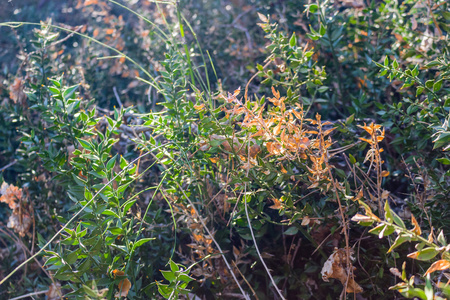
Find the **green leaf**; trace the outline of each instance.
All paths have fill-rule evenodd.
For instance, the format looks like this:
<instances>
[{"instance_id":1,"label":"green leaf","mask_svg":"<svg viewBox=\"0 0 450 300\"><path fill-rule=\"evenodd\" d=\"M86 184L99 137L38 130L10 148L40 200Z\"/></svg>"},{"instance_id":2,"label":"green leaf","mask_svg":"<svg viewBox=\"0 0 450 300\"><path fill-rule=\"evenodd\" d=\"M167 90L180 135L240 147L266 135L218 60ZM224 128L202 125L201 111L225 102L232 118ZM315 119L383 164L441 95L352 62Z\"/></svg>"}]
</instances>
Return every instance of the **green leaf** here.
<instances>
[{"instance_id":1,"label":"green leaf","mask_svg":"<svg viewBox=\"0 0 450 300\"><path fill-rule=\"evenodd\" d=\"M123 214L124 216L133 205L137 200L138 199L134 200L133 200L125 202L122 206L123 208Z\"/></svg>"},{"instance_id":2,"label":"green leaf","mask_svg":"<svg viewBox=\"0 0 450 300\"><path fill-rule=\"evenodd\" d=\"M436 61L432 61L425 65L426 68L428 68L440 65L441 64L440 62L435 60Z\"/></svg>"},{"instance_id":3,"label":"green leaf","mask_svg":"<svg viewBox=\"0 0 450 300\"><path fill-rule=\"evenodd\" d=\"M170 265L170 269L171 267L172 272L178 272L180 270L179 266L170 259L169 263Z\"/></svg>"},{"instance_id":4,"label":"green leaf","mask_svg":"<svg viewBox=\"0 0 450 300\"><path fill-rule=\"evenodd\" d=\"M323 23L320 24L320 28L319 32L321 36L325 35L326 33L326 28L323 24Z\"/></svg>"},{"instance_id":5,"label":"green leaf","mask_svg":"<svg viewBox=\"0 0 450 300\"><path fill-rule=\"evenodd\" d=\"M134 244L133 245L132 251L134 252L136 248L137 248L141 246L145 243L152 240L154 240L157 238L144 238L142 239L141 239Z\"/></svg>"},{"instance_id":6,"label":"green leaf","mask_svg":"<svg viewBox=\"0 0 450 300\"><path fill-rule=\"evenodd\" d=\"M183 273L179 275L178 278L180 280L186 283L188 283L194 280L195 280L195 279L191 277L186 274Z\"/></svg>"},{"instance_id":7,"label":"green leaf","mask_svg":"<svg viewBox=\"0 0 450 300\"><path fill-rule=\"evenodd\" d=\"M393 233L395 230L394 226L390 226L385 224L381 224L376 227L369 230L369 233L376 234L380 239L385 236L387 236Z\"/></svg>"},{"instance_id":8,"label":"green leaf","mask_svg":"<svg viewBox=\"0 0 450 300\"><path fill-rule=\"evenodd\" d=\"M128 161L122 156L120 158L120 165L121 169L125 169L128 165Z\"/></svg>"},{"instance_id":9,"label":"green leaf","mask_svg":"<svg viewBox=\"0 0 450 300\"><path fill-rule=\"evenodd\" d=\"M60 88L61 86L59 81L54 79L48 78L47 79L52 82L55 87Z\"/></svg>"},{"instance_id":10,"label":"green leaf","mask_svg":"<svg viewBox=\"0 0 450 300\"><path fill-rule=\"evenodd\" d=\"M132 182L128 182L130 183L127 183L118 187L117 190L118 193L120 193L124 192L127 188Z\"/></svg>"},{"instance_id":11,"label":"green leaf","mask_svg":"<svg viewBox=\"0 0 450 300\"><path fill-rule=\"evenodd\" d=\"M105 215L114 216L115 218L120 219L120 218L117 213L111 210L107 209L105 210L100 214Z\"/></svg>"},{"instance_id":12,"label":"green leaf","mask_svg":"<svg viewBox=\"0 0 450 300\"><path fill-rule=\"evenodd\" d=\"M97 299L98 297L98 293L97 293L93 290L87 286L85 285L83 285L83 291L89 296L93 298L91 299Z\"/></svg>"},{"instance_id":13,"label":"green leaf","mask_svg":"<svg viewBox=\"0 0 450 300\"><path fill-rule=\"evenodd\" d=\"M58 88L52 87L48 87L48 88L53 95L56 95L60 93L60 90Z\"/></svg>"},{"instance_id":14,"label":"green leaf","mask_svg":"<svg viewBox=\"0 0 450 300\"><path fill-rule=\"evenodd\" d=\"M440 81L435 82L433 86L433 90L434 92L438 92L441 88L442 87L443 79L438 80Z\"/></svg>"},{"instance_id":15,"label":"green leaf","mask_svg":"<svg viewBox=\"0 0 450 300\"><path fill-rule=\"evenodd\" d=\"M67 262L65 263L71 264L75 263L78 258L78 254L76 249L75 251L74 251L70 253L66 256L65 255L64 260Z\"/></svg>"},{"instance_id":16,"label":"green leaf","mask_svg":"<svg viewBox=\"0 0 450 300\"><path fill-rule=\"evenodd\" d=\"M74 93L78 87L78 85L73 85L75 86L72 86L68 88L64 91L63 96L66 99L70 99L71 97Z\"/></svg>"},{"instance_id":17,"label":"green leaf","mask_svg":"<svg viewBox=\"0 0 450 300\"><path fill-rule=\"evenodd\" d=\"M389 60L388 56L386 56L384 62L384 66L388 67L387 66L389 65Z\"/></svg>"},{"instance_id":18,"label":"green leaf","mask_svg":"<svg viewBox=\"0 0 450 300\"><path fill-rule=\"evenodd\" d=\"M289 227L283 234L286 235L296 235L298 232L298 228L294 226Z\"/></svg>"},{"instance_id":19,"label":"green leaf","mask_svg":"<svg viewBox=\"0 0 450 300\"><path fill-rule=\"evenodd\" d=\"M346 120L345 123L346 125L350 125L354 120L354 114L350 115Z\"/></svg>"},{"instance_id":20,"label":"green leaf","mask_svg":"<svg viewBox=\"0 0 450 300\"><path fill-rule=\"evenodd\" d=\"M351 163L351 164L355 164L356 162L356 161L355 157L351 154L349 154L349 159Z\"/></svg>"},{"instance_id":21,"label":"green leaf","mask_svg":"<svg viewBox=\"0 0 450 300\"><path fill-rule=\"evenodd\" d=\"M85 187L84 196L87 201L88 199L88 201L92 199L93 197L92 193L86 188Z\"/></svg>"},{"instance_id":22,"label":"green leaf","mask_svg":"<svg viewBox=\"0 0 450 300\"><path fill-rule=\"evenodd\" d=\"M447 242L445 237L443 233L443 230L441 230L437 238L438 242L443 246L447 246Z\"/></svg>"},{"instance_id":23,"label":"green leaf","mask_svg":"<svg viewBox=\"0 0 450 300\"><path fill-rule=\"evenodd\" d=\"M297 41L296 37L295 32L294 32L291 37L289 41L289 45L292 47L296 46L297 42Z\"/></svg>"},{"instance_id":24,"label":"green leaf","mask_svg":"<svg viewBox=\"0 0 450 300\"><path fill-rule=\"evenodd\" d=\"M107 163L106 167L107 171L109 171L114 167L118 154L115 155L115 156L110 159Z\"/></svg>"},{"instance_id":25,"label":"green leaf","mask_svg":"<svg viewBox=\"0 0 450 300\"><path fill-rule=\"evenodd\" d=\"M426 80L425 86L429 89L431 89L432 88L434 84L434 80L428 80L427 82Z\"/></svg>"},{"instance_id":26,"label":"green leaf","mask_svg":"<svg viewBox=\"0 0 450 300\"><path fill-rule=\"evenodd\" d=\"M379 233L379 237L380 239L386 236L388 236L395 232L395 228L394 226L386 225L384 229Z\"/></svg>"},{"instance_id":27,"label":"green leaf","mask_svg":"<svg viewBox=\"0 0 450 300\"><path fill-rule=\"evenodd\" d=\"M412 76L416 77L419 73L418 69L419 67L417 63L414 68L411 72Z\"/></svg>"},{"instance_id":28,"label":"green leaf","mask_svg":"<svg viewBox=\"0 0 450 300\"><path fill-rule=\"evenodd\" d=\"M411 241L411 237L404 235L399 235L394 242L390 248L387 253L389 253L402 244L407 241Z\"/></svg>"},{"instance_id":29,"label":"green leaf","mask_svg":"<svg viewBox=\"0 0 450 300\"><path fill-rule=\"evenodd\" d=\"M433 140L434 146L433 145L433 150L439 148L443 146L447 146L450 142L450 132L442 132Z\"/></svg>"},{"instance_id":30,"label":"green leaf","mask_svg":"<svg viewBox=\"0 0 450 300\"><path fill-rule=\"evenodd\" d=\"M309 12L314 13L318 10L318 5L316 4L313 4L309 5L304 5L308 8L305 10L309 10Z\"/></svg>"},{"instance_id":31,"label":"green leaf","mask_svg":"<svg viewBox=\"0 0 450 300\"><path fill-rule=\"evenodd\" d=\"M392 64L393 68L396 69L400 66L399 65L397 61L396 60L395 58Z\"/></svg>"},{"instance_id":32,"label":"green leaf","mask_svg":"<svg viewBox=\"0 0 450 300\"><path fill-rule=\"evenodd\" d=\"M112 227L108 229L110 230L109 231L114 235L121 235L125 232L124 231L122 228L118 227Z\"/></svg>"},{"instance_id":33,"label":"green leaf","mask_svg":"<svg viewBox=\"0 0 450 300\"><path fill-rule=\"evenodd\" d=\"M416 252L410 254L406 257L412 258L418 260L424 261L428 261L432 259L438 254L441 252L437 250L433 247L428 247Z\"/></svg>"},{"instance_id":34,"label":"green leaf","mask_svg":"<svg viewBox=\"0 0 450 300\"><path fill-rule=\"evenodd\" d=\"M93 151L92 145L87 141L77 138L77 139L83 148L87 149L85 150Z\"/></svg>"},{"instance_id":35,"label":"green leaf","mask_svg":"<svg viewBox=\"0 0 450 300\"><path fill-rule=\"evenodd\" d=\"M388 201L385 201L384 209L385 211L385 220L390 223L393 223L393 219L392 214L390 207L388 203Z\"/></svg>"},{"instance_id":36,"label":"green leaf","mask_svg":"<svg viewBox=\"0 0 450 300\"><path fill-rule=\"evenodd\" d=\"M441 158L437 159L437 161L445 165L450 165L450 159L443 157L445 158Z\"/></svg>"},{"instance_id":37,"label":"green leaf","mask_svg":"<svg viewBox=\"0 0 450 300\"><path fill-rule=\"evenodd\" d=\"M161 272L165 279L169 281L169 282L173 282L176 278L174 272L170 271L161 270Z\"/></svg>"},{"instance_id":38,"label":"green leaf","mask_svg":"<svg viewBox=\"0 0 450 300\"><path fill-rule=\"evenodd\" d=\"M418 87L417 88L416 93L416 97L417 97L422 94L422 93L424 89L424 87L420 86Z\"/></svg>"}]
</instances>

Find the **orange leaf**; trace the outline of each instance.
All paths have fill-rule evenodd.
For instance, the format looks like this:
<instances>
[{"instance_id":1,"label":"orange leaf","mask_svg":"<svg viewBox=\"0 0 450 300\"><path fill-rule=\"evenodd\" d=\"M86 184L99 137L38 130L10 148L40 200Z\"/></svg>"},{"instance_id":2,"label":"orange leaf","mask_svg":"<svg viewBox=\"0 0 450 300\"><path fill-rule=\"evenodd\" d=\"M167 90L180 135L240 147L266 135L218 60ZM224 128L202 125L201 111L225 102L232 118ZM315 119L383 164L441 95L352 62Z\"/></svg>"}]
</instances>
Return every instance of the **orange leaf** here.
<instances>
[{"instance_id":1,"label":"orange leaf","mask_svg":"<svg viewBox=\"0 0 450 300\"><path fill-rule=\"evenodd\" d=\"M431 273L436 271L440 271L445 270L449 268L450 268L450 262L446 260L441 260L434 262L426 272L424 275L425 276L426 276Z\"/></svg>"},{"instance_id":2,"label":"orange leaf","mask_svg":"<svg viewBox=\"0 0 450 300\"><path fill-rule=\"evenodd\" d=\"M114 33L114 29L110 28L108 29L106 29L106 34L110 35Z\"/></svg>"},{"instance_id":3,"label":"orange leaf","mask_svg":"<svg viewBox=\"0 0 450 300\"><path fill-rule=\"evenodd\" d=\"M274 96L278 99L280 98L280 93L278 91L277 92L273 86L272 87L272 92Z\"/></svg>"},{"instance_id":4,"label":"orange leaf","mask_svg":"<svg viewBox=\"0 0 450 300\"><path fill-rule=\"evenodd\" d=\"M370 144L373 144L372 140L370 140L363 138L358 138L361 140L366 142Z\"/></svg>"},{"instance_id":5,"label":"orange leaf","mask_svg":"<svg viewBox=\"0 0 450 300\"><path fill-rule=\"evenodd\" d=\"M382 177L386 177L389 176L390 172L385 170L383 171L382 171L381 175Z\"/></svg>"},{"instance_id":6,"label":"orange leaf","mask_svg":"<svg viewBox=\"0 0 450 300\"><path fill-rule=\"evenodd\" d=\"M281 131L282 126L281 122L274 128L273 133L275 135L279 135Z\"/></svg>"},{"instance_id":7,"label":"orange leaf","mask_svg":"<svg viewBox=\"0 0 450 300\"><path fill-rule=\"evenodd\" d=\"M125 297L127 296L129 291L131 288L131 282L126 278L122 280L121 280L118 285L119 293L116 293L115 297L117 298L121 297ZM124 276L125 274L124 272L116 269L114 271L113 269L114 278L116 278L116 276Z\"/></svg>"},{"instance_id":8,"label":"orange leaf","mask_svg":"<svg viewBox=\"0 0 450 300\"><path fill-rule=\"evenodd\" d=\"M88 5L98 4L98 0L87 0L84 2L84 6L90 6Z\"/></svg>"},{"instance_id":9,"label":"orange leaf","mask_svg":"<svg viewBox=\"0 0 450 300\"><path fill-rule=\"evenodd\" d=\"M93 37L97 37L99 33L99 29L97 27L93 32Z\"/></svg>"},{"instance_id":10,"label":"orange leaf","mask_svg":"<svg viewBox=\"0 0 450 300\"><path fill-rule=\"evenodd\" d=\"M120 294L118 293L117 292L116 297L120 295L120 297L125 297L127 296L129 291L131 288L131 283L126 277L125 279L119 282L118 287Z\"/></svg>"},{"instance_id":11,"label":"orange leaf","mask_svg":"<svg viewBox=\"0 0 450 300\"><path fill-rule=\"evenodd\" d=\"M282 164L280 164L281 172L286 174L287 172L287 171Z\"/></svg>"},{"instance_id":12,"label":"orange leaf","mask_svg":"<svg viewBox=\"0 0 450 300\"><path fill-rule=\"evenodd\" d=\"M239 95L241 88L240 87L233 92L233 96L236 97Z\"/></svg>"},{"instance_id":13,"label":"orange leaf","mask_svg":"<svg viewBox=\"0 0 450 300\"><path fill-rule=\"evenodd\" d=\"M268 208L275 209L277 209L278 210L282 208L283 208L283 206L280 200L279 200L275 198L274 198L271 200L275 203L273 205Z\"/></svg>"},{"instance_id":14,"label":"orange leaf","mask_svg":"<svg viewBox=\"0 0 450 300\"><path fill-rule=\"evenodd\" d=\"M202 110L204 108L205 104L201 104L199 105L194 105L194 109L198 110Z\"/></svg>"},{"instance_id":15,"label":"orange leaf","mask_svg":"<svg viewBox=\"0 0 450 300\"><path fill-rule=\"evenodd\" d=\"M413 215L411 215L411 221L414 226L415 227L411 230L417 235L420 236L422 232L421 233L421 229L417 221Z\"/></svg>"},{"instance_id":16,"label":"orange leaf","mask_svg":"<svg viewBox=\"0 0 450 300\"><path fill-rule=\"evenodd\" d=\"M209 158L211 162L216 163L219 161L219 158L215 157L210 157L212 158Z\"/></svg>"}]
</instances>

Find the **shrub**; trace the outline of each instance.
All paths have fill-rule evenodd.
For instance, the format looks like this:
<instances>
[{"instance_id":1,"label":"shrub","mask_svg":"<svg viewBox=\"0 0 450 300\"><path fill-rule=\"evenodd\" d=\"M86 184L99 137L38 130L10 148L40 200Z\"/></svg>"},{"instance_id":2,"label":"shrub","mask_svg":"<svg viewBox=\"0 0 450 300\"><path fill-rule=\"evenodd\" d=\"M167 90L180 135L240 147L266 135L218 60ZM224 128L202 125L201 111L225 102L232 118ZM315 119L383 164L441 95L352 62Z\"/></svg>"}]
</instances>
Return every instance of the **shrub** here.
<instances>
[{"instance_id":1,"label":"shrub","mask_svg":"<svg viewBox=\"0 0 450 300\"><path fill-rule=\"evenodd\" d=\"M305 2L299 14L298 3L240 2L243 12L232 6L193 15L193 7L214 5L192 1L125 6L115 1L77 1L80 15L97 17L101 23L69 28L45 21L34 31L33 52L26 54L16 76L8 76L10 99L1 106L4 137L0 142L2 163L16 159L6 166L0 201L9 205L9 224L1 230L4 262L1 285L8 284L8 297L46 289L48 298L58 297L108 299L116 298L145 299L159 297L176 300L190 293L204 298L309 299L353 298L358 292L367 297L397 298L444 299L450 292L442 280L450 266L449 248L444 231L448 226L448 121L448 3L434 0L426 5L410 1L398 2ZM229 25L240 31L227 33L213 16L229 16ZM66 41L83 45L90 53L82 56L81 48L60 52L69 48ZM263 34L267 42L264 52L260 52ZM0 25L14 27L25 23L9 22ZM73 63L81 65L78 71L70 71ZM252 59L244 72L243 60ZM57 31L70 35L60 40ZM25 255L19 258L16 249L22 249ZM9 279L22 278L16 286ZM211 38L224 35L223 41ZM37 265L25 267L33 260ZM47 277L38 276L41 269Z\"/></svg>"}]
</instances>

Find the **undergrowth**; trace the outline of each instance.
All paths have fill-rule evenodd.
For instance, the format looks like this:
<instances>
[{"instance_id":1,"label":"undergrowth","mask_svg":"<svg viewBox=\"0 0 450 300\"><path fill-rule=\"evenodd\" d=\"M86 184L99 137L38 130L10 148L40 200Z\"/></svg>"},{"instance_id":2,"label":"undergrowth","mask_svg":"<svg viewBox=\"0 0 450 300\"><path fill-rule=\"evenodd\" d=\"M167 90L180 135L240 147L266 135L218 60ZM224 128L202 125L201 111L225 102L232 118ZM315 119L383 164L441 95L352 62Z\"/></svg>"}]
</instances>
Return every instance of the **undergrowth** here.
<instances>
[{"instance_id":1,"label":"undergrowth","mask_svg":"<svg viewBox=\"0 0 450 300\"><path fill-rule=\"evenodd\" d=\"M37 298L58 299L158 299L357 299L401 298L444 299L450 296L450 247L448 243L449 143L449 5L444 1L327 1L307 2L236 1L220 10L211 9L211 3L161 1L123 4L116 1L80 0L71 8L86 19L86 24L59 25L48 19L39 23L17 21L0 23L18 38L18 60L11 64L0 60L5 67L0 92L4 99L0 106L1 217L0 222L0 297L7 299ZM218 15L229 23L214 23ZM194 14L193 9L203 7L202 13Z\"/></svg>"}]
</instances>

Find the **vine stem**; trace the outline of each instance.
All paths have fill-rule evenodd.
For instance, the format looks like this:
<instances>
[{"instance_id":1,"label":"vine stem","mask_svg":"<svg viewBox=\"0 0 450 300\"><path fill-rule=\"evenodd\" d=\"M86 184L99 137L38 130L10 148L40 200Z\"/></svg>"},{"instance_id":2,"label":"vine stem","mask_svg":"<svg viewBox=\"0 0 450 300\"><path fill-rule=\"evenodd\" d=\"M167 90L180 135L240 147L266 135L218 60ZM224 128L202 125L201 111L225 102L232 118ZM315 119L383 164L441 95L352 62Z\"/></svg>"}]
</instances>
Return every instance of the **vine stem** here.
<instances>
[{"instance_id":1,"label":"vine stem","mask_svg":"<svg viewBox=\"0 0 450 300\"><path fill-rule=\"evenodd\" d=\"M285 299L281 291L277 286L271 274L269 269L265 263L265 262L261 254L258 246L256 240L251 224L251 221L248 213L247 196L246 197L247 189L247 182L245 182L244 191L244 198L243 196L244 202L245 212L249 228L253 242L259 258L267 273L275 289L282 300L286 300ZM248 151L246 177L248 178L250 166L250 138L248 135L248 144L247 149Z\"/></svg>"}]
</instances>

